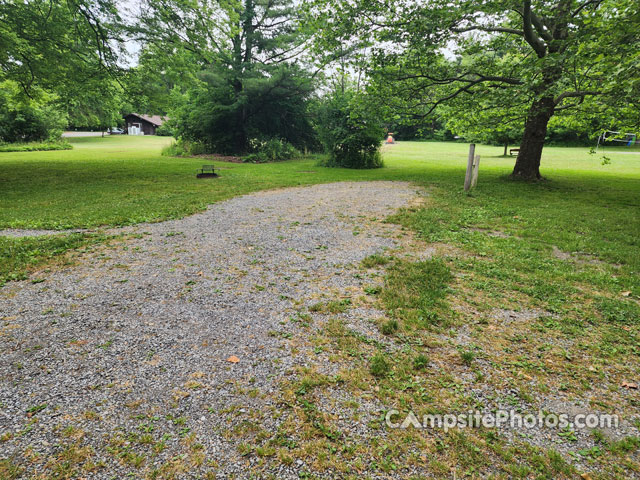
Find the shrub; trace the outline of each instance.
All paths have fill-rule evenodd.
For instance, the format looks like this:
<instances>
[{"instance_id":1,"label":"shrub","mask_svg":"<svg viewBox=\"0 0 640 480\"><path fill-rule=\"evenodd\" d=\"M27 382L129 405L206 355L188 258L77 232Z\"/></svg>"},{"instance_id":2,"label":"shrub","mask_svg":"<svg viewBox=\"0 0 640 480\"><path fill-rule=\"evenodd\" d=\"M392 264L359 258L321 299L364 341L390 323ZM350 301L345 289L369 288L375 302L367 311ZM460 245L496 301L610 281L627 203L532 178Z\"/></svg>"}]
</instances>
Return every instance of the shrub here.
<instances>
[{"instance_id":1,"label":"shrub","mask_svg":"<svg viewBox=\"0 0 640 480\"><path fill-rule=\"evenodd\" d=\"M263 163L290 160L301 154L292 144L280 139L273 138L265 140L254 138L249 141L249 145L250 153L242 159L244 162L253 163Z\"/></svg>"},{"instance_id":2,"label":"shrub","mask_svg":"<svg viewBox=\"0 0 640 480\"><path fill-rule=\"evenodd\" d=\"M178 140L162 150L162 155L164 156L183 157L199 155L206 153L206 149L204 145L199 142L189 141L182 139L178 139Z\"/></svg>"},{"instance_id":3,"label":"shrub","mask_svg":"<svg viewBox=\"0 0 640 480\"><path fill-rule=\"evenodd\" d=\"M22 105L12 108L3 108L0 112L0 141L10 143L51 141L59 139L66 124L66 116L52 106L40 106Z\"/></svg>"},{"instance_id":4,"label":"shrub","mask_svg":"<svg viewBox=\"0 0 640 480\"><path fill-rule=\"evenodd\" d=\"M175 134L174 129L169 126L169 125L165 123L157 128L156 131L156 135L159 136L168 136L172 137L176 135Z\"/></svg>"},{"instance_id":5,"label":"shrub","mask_svg":"<svg viewBox=\"0 0 640 480\"><path fill-rule=\"evenodd\" d=\"M335 93L321 105L319 113L319 136L329 156L324 166L364 169L369 168L378 168L383 166L380 149L384 131L379 120L363 98L349 92L345 93Z\"/></svg>"}]
</instances>

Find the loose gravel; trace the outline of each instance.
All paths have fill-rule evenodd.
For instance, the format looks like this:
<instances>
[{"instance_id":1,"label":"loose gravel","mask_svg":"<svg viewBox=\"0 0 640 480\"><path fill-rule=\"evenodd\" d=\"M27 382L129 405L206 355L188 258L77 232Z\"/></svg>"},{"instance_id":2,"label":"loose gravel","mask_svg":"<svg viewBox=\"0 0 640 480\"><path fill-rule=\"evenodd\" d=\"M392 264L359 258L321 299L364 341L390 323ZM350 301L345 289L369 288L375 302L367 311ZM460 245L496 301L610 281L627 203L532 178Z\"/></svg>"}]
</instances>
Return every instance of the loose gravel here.
<instances>
[{"instance_id":1,"label":"loose gravel","mask_svg":"<svg viewBox=\"0 0 640 480\"><path fill-rule=\"evenodd\" d=\"M380 221L416 196L416 188L401 182L365 182L331 184L256 193L213 205L205 212L184 219L129 228L129 240L83 254L78 265L36 275L41 283L26 281L7 284L0 292L0 434L5 434L0 445L0 456L26 468L24 478L42 472L68 457L69 445L82 446L88 459L99 465L87 476L98 479L125 478L134 468L147 438L163 444L141 460L146 471L201 453L208 460L200 465L195 461L178 478L197 478L214 464L218 478L248 477L248 466L228 432L240 424L249 412L268 409L278 382L295 363L285 339L294 324L286 321L300 306L313 304L331 292L343 292L363 285L355 267L364 257L397 246L398 227ZM300 461L277 473L278 478L297 478ZM277 430L277 418L269 428ZM238 363L227 361L234 355Z\"/></svg>"}]
</instances>

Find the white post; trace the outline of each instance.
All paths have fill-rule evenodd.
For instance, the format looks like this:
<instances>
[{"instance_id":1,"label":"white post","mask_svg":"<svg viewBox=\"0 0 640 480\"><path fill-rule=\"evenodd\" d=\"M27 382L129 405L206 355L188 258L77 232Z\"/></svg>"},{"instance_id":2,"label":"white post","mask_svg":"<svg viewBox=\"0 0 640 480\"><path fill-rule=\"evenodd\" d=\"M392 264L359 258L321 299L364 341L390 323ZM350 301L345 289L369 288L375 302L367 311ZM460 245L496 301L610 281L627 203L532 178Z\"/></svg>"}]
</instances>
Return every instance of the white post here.
<instances>
[{"instance_id":1,"label":"white post","mask_svg":"<svg viewBox=\"0 0 640 480\"><path fill-rule=\"evenodd\" d=\"M470 144L469 148L469 152L468 161L465 179L464 186L464 191L468 191L471 187L472 174L473 166L475 155L475 144Z\"/></svg>"},{"instance_id":2,"label":"white post","mask_svg":"<svg viewBox=\"0 0 640 480\"><path fill-rule=\"evenodd\" d=\"M475 188L477 184L479 169L480 156L476 154L473 169L471 185L471 188Z\"/></svg>"}]
</instances>

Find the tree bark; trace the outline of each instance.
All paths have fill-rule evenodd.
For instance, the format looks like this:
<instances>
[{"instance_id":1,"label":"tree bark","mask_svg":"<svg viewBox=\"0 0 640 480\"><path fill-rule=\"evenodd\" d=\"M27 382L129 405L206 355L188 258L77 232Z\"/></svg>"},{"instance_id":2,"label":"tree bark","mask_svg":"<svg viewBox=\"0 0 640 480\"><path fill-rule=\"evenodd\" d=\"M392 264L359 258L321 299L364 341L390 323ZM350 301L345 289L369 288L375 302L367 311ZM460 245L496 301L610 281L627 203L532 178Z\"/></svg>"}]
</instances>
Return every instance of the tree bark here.
<instances>
[{"instance_id":1,"label":"tree bark","mask_svg":"<svg viewBox=\"0 0 640 480\"><path fill-rule=\"evenodd\" d=\"M529 111L525 125L525 129L518 156L512 174L513 177L521 178L527 180L537 180L541 178L539 170L542 152L547 131L548 122L554 113L555 105L554 97L549 96L545 96L533 102Z\"/></svg>"},{"instance_id":2,"label":"tree bark","mask_svg":"<svg viewBox=\"0 0 640 480\"><path fill-rule=\"evenodd\" d=\"M503 156L507 156L508 147L508 143L505 143L504 145L504 149Z\"/></svg>"},{"instance_id":3,"label":"tree bark","mask_svg":"<svg viewBox=\"0 0 640 480\"><path fill-rule=\"evenodd\" d=\"M238 155L246 153L247 147L246 122L246 108L244 104L238 107L236 113L235 112L236 122L234 136L234 153ZM234 85L235 97L236 101L239 101L243 91L243 87L242 82L238 80Z\"/></svg>"}]
</instances>

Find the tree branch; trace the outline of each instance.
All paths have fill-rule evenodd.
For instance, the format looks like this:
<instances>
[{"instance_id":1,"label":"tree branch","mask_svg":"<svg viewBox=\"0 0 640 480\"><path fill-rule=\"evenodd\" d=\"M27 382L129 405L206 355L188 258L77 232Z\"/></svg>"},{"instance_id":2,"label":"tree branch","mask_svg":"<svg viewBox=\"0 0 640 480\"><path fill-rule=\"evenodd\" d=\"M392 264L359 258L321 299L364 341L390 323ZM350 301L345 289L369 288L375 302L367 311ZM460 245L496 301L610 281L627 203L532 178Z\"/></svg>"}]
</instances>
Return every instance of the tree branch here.
<instances>
[{"instance_id":1,"label":"tree branch","mask_svg":"<svg viewBox=\"0 0 640 480\"><path fill-rule=\"evenodd\" d=\"M590 5L595 5L597 9L602 2L602 0L588 0L577 8L570 16L574 17L579 14L582 10Z\"/></svg>"},{"instance_id":2,"label":"tree branch","mask_svg":"<svg viewBox=\"0 0 640 480\"><path fill-rule=\"evenodd\" d=\"M548 42L552 40L552 36L550 32L546 30L543 21L532 11L530 11L532 25L533 25L538 33L544 40Z\"/></svg>"},{"instance_id":3,"label":"tree branch","mask_svg":"<svg viewBox=\"0 0 640 480\"><path fill-rule=\"evenodd\" d=\"M513 34L521 36L524 36L524 31L513 28L501 27L493 27L477 25L470 25L470 26L459 28L452 28L451 30L457 33L461 33L478 30L480 31L506 33Z\"/></svg>"},{"instance_id":4,"label":"tree branch","mask_svg":"<svg viewBox=\"0 0 640 480\"><path fill-rule=\"evenodd\" d=\"M599 95L603 93L602 91L590 91L587 90L583 91L578 91L564 92L554 99L554 105L559 105L564 99L569 98L580 98L584 99L585 96L590 96Z\"/></svg>"},{"instance_id":5,"label":"tree branch","mask_svg":"<svg viewBox=\"0 0 640 480\"><path fill-rule=\"evenodd\" d=\"M535 51L539 58L542 58L546 56L546 47L540 38L536 34L533 28L532 21L531 0L523 0L523 9L522 13L523 19L523 23L524 37L527 42Z\"/></svg>"}]
</instances>

